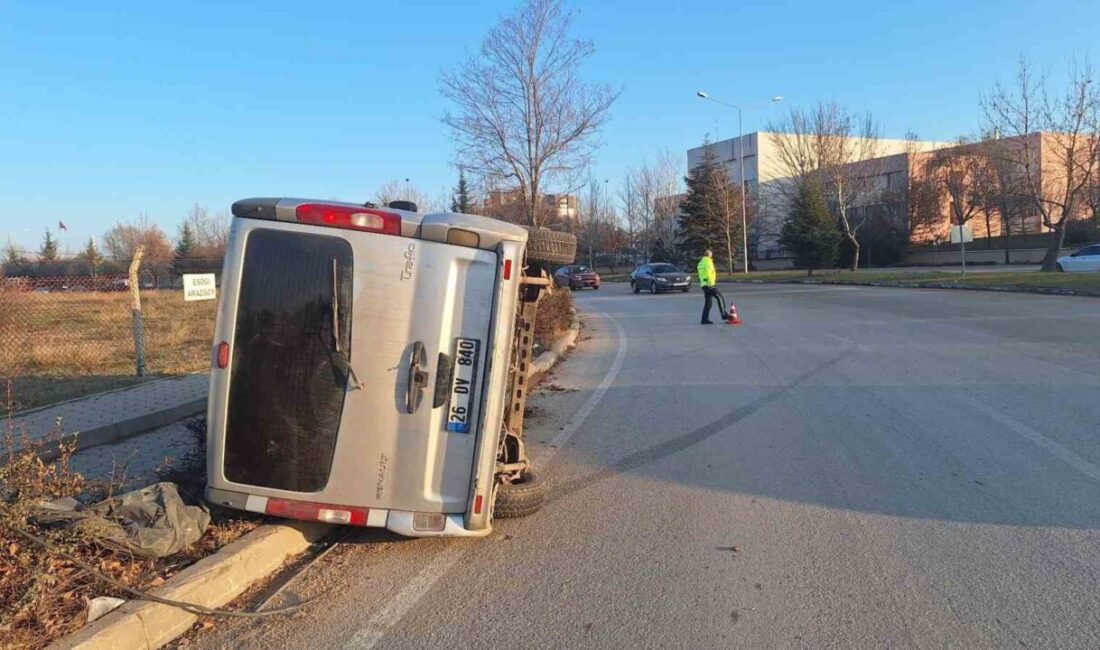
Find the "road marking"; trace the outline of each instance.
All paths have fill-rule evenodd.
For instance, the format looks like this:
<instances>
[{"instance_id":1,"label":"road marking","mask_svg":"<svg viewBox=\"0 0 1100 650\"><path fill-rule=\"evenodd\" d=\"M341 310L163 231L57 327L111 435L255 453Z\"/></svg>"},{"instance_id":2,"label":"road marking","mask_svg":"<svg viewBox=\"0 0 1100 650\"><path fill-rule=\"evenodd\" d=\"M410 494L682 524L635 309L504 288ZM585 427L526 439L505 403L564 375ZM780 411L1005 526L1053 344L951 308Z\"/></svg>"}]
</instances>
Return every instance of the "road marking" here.
<instances>
[{"instance_id":1,"label":"road marking","mask_svg":"<svg viewBox=\"0 0 1100 650\"><path fill-rule=\"evenodd\" d=\"M1100 482L1100 467L1081 457L1059 443L1047 437L1040 432L1024 424L984 403L972 396L959 394L959 398L996 421L1035 444L1043 448L1056 457L1068 464L1095 481Z\"/></svg>"},{"instance_id":2,"label":"road marking","mask_svg":"<svg viewBox=\"0 0 1100 650\"><path fill-rule=\"evenodd\" d=\"M391 628L400 622L450 569L460 558L469 547L451 542L450 546L446 548L430 561L399 593L372 616L365 626L354 634L344 645L345 650L369 650L375 647L386 635Z\"/></svg>"},{"instance_id":3,"label":"road marking","mask_svg":"<svg viewBox=\"0 0 1100 650\"><path fill-rule=\"evenodd\" d=\"M549 443L549 449L538 455L538 461L543 464L548 464L560 448L566 444L595 409L616 378L625 360L627 349L627 339L620 323L612 316L603 312L596 312L606 318L615 328L617 339L617 349L614 361L603 379L586 402L573 416L566 425Z\"/></svg>"},{"instance_id":4,"label":"road marking","mask_svg":"<svg viewBox=\"0 0 1100 650\"><path fill-rule=\"evenodd\" d=\"M460 559L471 546L453 542L437 555L400 590L398 594L373 615L363 628L356 632L343 646L347 650L369 650L377 646L385 637L390 629L396 625L431 591L434 586ZM594 312L604 317L614 325L618 339L616 357L601 382L581 409L577 411L563 430L550 442L551 448L538 456L539 463L549 463L559 448L569 440L598 405L619 372L626 356L627 340L623 329L615 318L601 312Z\"/></svg>"}]
</instances>

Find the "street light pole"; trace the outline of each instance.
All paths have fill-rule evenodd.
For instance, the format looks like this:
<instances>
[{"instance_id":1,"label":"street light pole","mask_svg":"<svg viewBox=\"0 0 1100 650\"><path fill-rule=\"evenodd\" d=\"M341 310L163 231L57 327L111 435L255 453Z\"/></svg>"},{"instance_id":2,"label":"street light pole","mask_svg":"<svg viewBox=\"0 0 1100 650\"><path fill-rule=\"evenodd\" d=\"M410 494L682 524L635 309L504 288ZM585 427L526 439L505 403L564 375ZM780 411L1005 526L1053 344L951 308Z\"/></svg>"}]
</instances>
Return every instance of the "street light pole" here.
<instances>
[{"instance_id":1,"label":"street light pole","mask_svg":"<svg viewBox=\"0 0 1100 650\"><path fill-rule=\"evenodd\" d=\"M709 93L698 91L697 96L726 106L737 110L738 116L738 127L739 135L738 139L739 179L741 197L742 243L744 273L749 275L749 253L747 245L747 202L745 188L744 163L744 145L742 123L742 107L709 97ZM775 103L782 101L782 96L774 96L771 101Z\"/></svg>"}]
</instances>

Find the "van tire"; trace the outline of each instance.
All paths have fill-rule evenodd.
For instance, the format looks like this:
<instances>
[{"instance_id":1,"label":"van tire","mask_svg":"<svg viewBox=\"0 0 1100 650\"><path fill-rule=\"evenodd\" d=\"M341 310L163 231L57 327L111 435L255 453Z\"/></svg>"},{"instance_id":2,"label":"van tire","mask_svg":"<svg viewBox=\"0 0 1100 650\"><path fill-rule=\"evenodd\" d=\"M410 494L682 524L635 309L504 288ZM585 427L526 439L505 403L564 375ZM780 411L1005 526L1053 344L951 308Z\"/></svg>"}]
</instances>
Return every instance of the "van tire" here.
<instances>
[{"instance_id":1,"label":"van tire","mask_svg":"<svg viewBox=\"0 0 1100 650\"><path fill-rule=\"evenodd\" d=\"M538 511L544 503L546 494L545 485L534 470L529 469L522 475L521 482L499 485L497 490L494 511L494 518L515 518L528 516Z\"/></svg>"},{"instance_id":2,"label":"van tire","mask_svg":"<svg viewBox=\"0 0 1100 650\"><path fill-rule=\"evenodd\" d=\"M527 256L528 262L551 264L571 264L575 261L577 240L572 234L560 232L544 228L525 227L529 234L527 245Z\"/></svg>"}]
</instances>

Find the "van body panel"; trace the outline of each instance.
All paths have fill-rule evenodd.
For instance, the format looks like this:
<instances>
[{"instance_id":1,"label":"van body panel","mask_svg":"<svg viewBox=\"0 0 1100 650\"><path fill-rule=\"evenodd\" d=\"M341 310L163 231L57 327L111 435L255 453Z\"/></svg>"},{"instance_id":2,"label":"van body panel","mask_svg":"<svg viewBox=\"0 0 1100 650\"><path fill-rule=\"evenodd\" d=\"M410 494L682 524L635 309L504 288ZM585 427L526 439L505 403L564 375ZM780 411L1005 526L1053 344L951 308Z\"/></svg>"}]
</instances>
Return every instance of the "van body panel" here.
<instances>
[{"instance_id":1,"label":"van body panel","mask_svg":"<svg viewBox=\"0 0 1100 650\"><path fill-rule=\"evenodd\" d=\"M507 241L491 251L411 238L299 224L277 219L234 218L224 270L214 345L224 340L231 344L230 366L212 369L208 415L208 473L210 490L413 512L444 512L468 516L477 484L491 498L492 468L500 427L523 243ZM341 371L339 362L321 366L344 381L343 406L326 482L277 484L318 488L304 491L233 481L243 474L226 471L227 417L234 371L250 361L237 356L237 334L242 286L254 281L245 254L250 236L260 230L341 239L351 250L350 301L340 306L339 324L351 323L341 335L351 370ZM458 338L480 342L469 432L447 431L451 376L444 376L437 391L437 375L453 368ZM414 350L423 347L422 382L416 384L416 408L408 414ZM332 305L316 304L315 336L332 339L331 323L323 315ZM509 254L516 270L510 280L500 280L501 254ZM279 442L259 431L251 449ZM280 399L292 399L296 392L288 387ZM331 354L331 350L319 347L317 354Z\"/></svg>"}]
</instances>

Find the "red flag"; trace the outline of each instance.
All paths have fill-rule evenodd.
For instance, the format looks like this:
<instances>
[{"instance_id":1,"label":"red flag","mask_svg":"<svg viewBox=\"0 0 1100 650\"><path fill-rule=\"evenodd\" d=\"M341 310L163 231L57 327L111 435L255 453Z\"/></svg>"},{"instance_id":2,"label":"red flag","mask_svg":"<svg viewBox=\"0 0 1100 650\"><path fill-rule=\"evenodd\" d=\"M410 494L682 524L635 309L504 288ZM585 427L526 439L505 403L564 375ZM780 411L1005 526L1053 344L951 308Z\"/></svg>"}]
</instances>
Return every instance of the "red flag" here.
<instances>
[{"instance_id":1,"label":"red flag","mask_svg":"<svg viewBox=\"0 0 1100 650\"><path fill-rule=\"evenodd\" d=\"M59 229L62 230L66 230L67 232L67 228L66 226L63 222L59 220L58 225Z\"/></svg>"}]
</instances>

